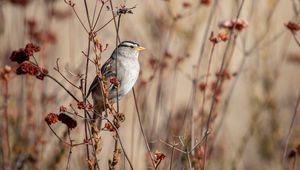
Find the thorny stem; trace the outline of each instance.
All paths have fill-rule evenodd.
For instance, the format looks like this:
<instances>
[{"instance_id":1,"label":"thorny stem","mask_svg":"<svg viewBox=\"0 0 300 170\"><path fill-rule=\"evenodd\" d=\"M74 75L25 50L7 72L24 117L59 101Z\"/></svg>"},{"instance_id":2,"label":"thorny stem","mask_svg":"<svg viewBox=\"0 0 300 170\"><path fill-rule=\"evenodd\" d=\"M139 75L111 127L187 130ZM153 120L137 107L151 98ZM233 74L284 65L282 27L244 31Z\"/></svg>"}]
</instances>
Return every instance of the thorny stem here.
<instances>
[{"instance_id":1,"label":"thorny stem","mask_svg":"<svg viewBox=\"0 0 300 170\"><path fill-rule=\"evenodd\" d=\"M2 135L1 135L3 138L2 145L4 161L5 166L5 170L9 170L11 169L10 160L10 143L9 138L8 117L8 80L6 79L4 79L4 114L3 112L4 117L3 126L1 130L2 131Z\"/></svg>"},{"instance_id":2,"label":"thorny stem","mask_svg":"<svg viewBox=\"0 0 300 170\"><path fill-rule=\"evenodd\" d=\"M145 144L150 155L151 160L153 167L155 167L155 163L154 158L151 151L150 147L148 143L148 141L143 128L141 121L140 113L138 108L136 95L135 92L134 88L132 88L132 89L134 100L135 105L138 118L139 125L141 130L141 132L143 136Z\"/></svg>"}]
</instances>

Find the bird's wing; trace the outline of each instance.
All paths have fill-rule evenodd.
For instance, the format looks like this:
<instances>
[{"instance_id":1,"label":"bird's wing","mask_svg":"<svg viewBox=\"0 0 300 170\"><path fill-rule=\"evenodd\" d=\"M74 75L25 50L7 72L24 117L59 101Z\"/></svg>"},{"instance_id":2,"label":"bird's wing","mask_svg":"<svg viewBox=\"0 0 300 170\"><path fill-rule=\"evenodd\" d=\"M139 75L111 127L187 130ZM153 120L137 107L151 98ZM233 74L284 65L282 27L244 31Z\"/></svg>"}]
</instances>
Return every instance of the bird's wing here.
<instances>
[{"instance_id":1,"label":"bird's wing","mask_svg":"<svg viewBox=\"0 0 300 170\"><path fill-rule=\"evenodd\" d=\"M99 83L101 78L98 76L96 76L93 81L91 85L90 86L87 96L88 97L92 91L94 91L97 87L98 85L99 87Z\"/></svg>"},{"instance_id":2,"label":"bird's wing","mask_svg":"<svg viewBox=\"0 0 300 170\"><path fill-rule=\"evenodd\" d=\"M101 74L105 76L107 74L112 71L115 72L115 59L112 57L110 57L103 65L101 69Z\"/></svg>"},{"instance_id":3,"label":"bird's wing","mask_svg":"<svg viewBox=\"0 0 300 170\"><path fill-rule=\"evenodd\" d=\"M110 57L103 65L101 69L101 73L105 80L103 82L107 88L108 92L109 90L110 97L108 98L113 98L115 94L113 93L116 91L116 87L111 83L110 82L111 77L116 77L115 60L113 57ZM94 91L100 84L99 85L101 78L98 76L97 75L90 86L87 97L91 94L90 93ZM119 82L120 84L120 81Z\"/></svg>"}]
</instances>

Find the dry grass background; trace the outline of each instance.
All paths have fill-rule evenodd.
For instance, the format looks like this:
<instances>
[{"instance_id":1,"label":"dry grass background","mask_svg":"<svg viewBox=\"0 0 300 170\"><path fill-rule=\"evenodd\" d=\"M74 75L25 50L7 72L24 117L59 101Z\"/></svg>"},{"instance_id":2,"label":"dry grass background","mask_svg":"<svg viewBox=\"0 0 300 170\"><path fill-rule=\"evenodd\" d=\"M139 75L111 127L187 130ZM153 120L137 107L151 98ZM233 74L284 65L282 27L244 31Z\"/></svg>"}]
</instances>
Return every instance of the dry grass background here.
<instances>
[{"instance_id":1,"label":"dry grass background","mask_svg":"<svg viewBox=\"0 0 300 170\"><path fill-rule=\"evenodd\" d=\"M137 7L132 9L133 13L122 16L119 35L122 40L134 40L148 49L139 56L142 71L136 86L137 102L142 119L141 124L144 128L152 152L160 151L166 155L157 169L193 169L200 169L206 156L205 169L263 169L267 170L284 169L300 168L299 160L294 158L300 155L299 115L295 117L287 150L289 157L284 156L285 145L293 114L298 112L296 105L300 89L299 63L300 59L300 50L291 32L284 25L290 21L299 23L300 1L296 0L229 0L225 1L213 0L207 6L198 0L152 0L147 1L125 0L112 1L114 6ZM57 113L62 105L68 107L70 103L76 106L76 102L61 88L50 79L38 80L31 76L17 76L10 72L8 102L5 106L4 82L1 78L0 119L1 130L0 169L6 169L5 160L10 160L11 169L65 169L67 165L69 147L61 143L43 121L48 112ZM40 46L41 50L36 57L40 65L48 69L49 73L65 85L69 89L73 89L53 68L58 57L61 70L69 79L79 85L78 77L71 74L84 74L86 58L81 51L87 52L87 34L69 6L62 1L54 0L0 0L0 67L8 65L14 68L18 67L8 59L12 51L23 47L30 41ZM120 103L120 112L125 113L126 120L120 125L119 134L134 169L153 169L141 132L137 116L133 95L129 93ZM213 44L208 40L212 31L216 34L224 29L218 28L220 21L235 19L240 8L241 10L239 17L247 21L249 25L241 31L234 31L235 39L217 43L214 48L204 103L203 93L198 85L205 82L210 54ZM215 75L219 70L228 43L230 52L226 54L230 79L222 83L222 91L217 104L212 113L212 119L206 148L203 141L188 157L184 154L167 145L176 143L176 147L188 150L205 138L206 124L213 100L214 92L210 87L216 79ZM112 22L97 34L97 39L104 44L109 44L107 50L102 53L101 63L108 58L115 47L116 33L114 24ZM107 161L112 158L114 133L105 131L100 133L103 141L99 164L101 169L108 169ZM87 169L86 153L84 145L72 149L69 169ZM51 33L56 37L53 43L47 39L37 41L28 35L27 20L35 20L38 30ZM79 126L71 131L72 138L76 141L82 142L84 138L84 120L74 116ZM5 132L6 120L4 114L6 105L8 109L8 117L10 158L6 158ZM84 25L88 25L83 1L73 1L77 12L82 20ZM103 25L112 17L111 11L104 7L97 28ZM66 126L56 123L53 128L62 138L67 140ZM130 169L123 153L116 169ZM89 64L88 86L95 75L95 65ZM88 1L88 7L91 16L96 0ZM193 87L196 74L200 78ZM79 91L71 90L75 95L80 96ZM51 10L61 15L50 14ZM90 59L96 57L91 52ZM99 9L101 1L95 9ZM199 58L201 62L197 70Z\"/></svg>"}]
</instances>

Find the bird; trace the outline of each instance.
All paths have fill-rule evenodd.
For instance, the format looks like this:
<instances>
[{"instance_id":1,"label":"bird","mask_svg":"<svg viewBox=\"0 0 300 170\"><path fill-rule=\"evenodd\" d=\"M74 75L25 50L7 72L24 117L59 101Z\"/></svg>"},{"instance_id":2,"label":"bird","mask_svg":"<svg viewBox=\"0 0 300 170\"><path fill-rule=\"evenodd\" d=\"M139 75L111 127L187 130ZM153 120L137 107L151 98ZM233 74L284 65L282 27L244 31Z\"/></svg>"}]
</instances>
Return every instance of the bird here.
<instances>
[{"instance_id":1,"label":"bird","mask_svg":"<svg viewBox=\"0 0 300 170\"><path fill-rule=\"evenodd\" d=\"M101 70L101 76L96 76L90 86L87 96L91 93L93 101L93 105L95 112L101 114L106 109L105 104L106 101L104 96L104 92L101 87L100 82L102 81L105 88L108 93L106 98L110 103L115 103L128 93L132 89L138 78L140 70L140 65L138 60L140 52L145 50L145 48L141 46L137 43L132 41L122 41L114 50L109 59L102 65Z\"/></svg>"}]
</instances>

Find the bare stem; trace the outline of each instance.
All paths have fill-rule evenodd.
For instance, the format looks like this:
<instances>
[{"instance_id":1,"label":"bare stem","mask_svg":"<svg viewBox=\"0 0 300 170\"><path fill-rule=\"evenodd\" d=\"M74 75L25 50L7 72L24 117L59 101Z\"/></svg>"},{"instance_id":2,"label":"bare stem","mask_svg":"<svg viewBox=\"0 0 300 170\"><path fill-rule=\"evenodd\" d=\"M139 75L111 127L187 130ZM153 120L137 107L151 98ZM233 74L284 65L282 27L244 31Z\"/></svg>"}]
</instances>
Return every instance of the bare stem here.
<instances>
[{"instance_id":1,"label":"bare stem","mask_svg":"<svg viewBox=\"0 0 300 170\"><path fill-rule=\"evenodd\" d=\"M70 135L70 130L68 127L68 131L67 129L68 133L69 141L71 145L68 156L67 167L66 165L66 170L69 170L70 168L70 163L72 151L73 146L72 148L72 142L73 142Z\"/></svg>"},{"instance_id":2,"label":"bare stem","mask_svg":"<svg viewBox=\"0 0 300 170\"><path fill-rule=\"evenodd\" d=\"M74 12L77 18L82 26L86 32L87 34L88 32L88 30L87 29L80 18L76 11L74 7L72 7L72 9Z\"/></svg>"},{"instance_id":3,"label":"bare stem","mask_svg":"<svg viewBox=\"0 0 300 170\"><path fill-rule=\"evenodd\" d=\"M57 58L56 63L56 67L54 67L54 70L58 72L69 84L78 89L79 89L81 88L77 86L73 83L66 77L60 72L59 64L58 61L59 63L59 58Z\"/></svg>"},{"instance_id":4,"label":"bare stem","mask_svg":"<svg viewBox=\"0 0 300 170\"><path fill-rule=\"evenodd\" d=\"M295 33L293 31L292 33L293 37L298 46L300 47L300 42L297 38Z\"/></svg>"},{"instance_id":5,"label":"bare stem","mask_svg":"<svg viewBox=\"0 0 300 170\"><path fill-rule=\"evenodd\" d=\"M106 23L101 27L94 32L95 33L99 32L101 30L107 26L110 22L114 20L114 17L112 18Z\"/></svg>"},{"instance_id":6,"label":"bare stem","mask_svg":"<svg viewBox=\"0 0 300 170\"><path fill-rule=\"evenodd\" d=\"M148 143L147 138L144 131L141 121L139 109L138 108L136 96L134 88L132 90L133 92L134 100L137 114L138 118L139 125L141 130L141 132L143 136L145 144L150 155L151 161L154 168L156 167L155 164L154 158L151 151L150 147Z\"/></svg>"},{"instance_id":7,"label":"bare stem","mask_svg":"<svg viewBox=\"0 0 300 170\"><path fill-rule=\"evenodd\" d=\"M93 27L92 30L94 30L97 25L99 19L103 8L105 3L107 2L107 1L103 3L102 4L98 13L98 15Z\"/></svg>"},{"instance_id":8,"label":"bare stem","mask_svg":"<svg viewBox=\"0 0 300 170\"><path fill-rule=\"evenodd\" d=\"M45 76L53 80L54 81L64 89L72 98L78 102L79 102L79 99L76 98L74 94L73 94L62 84L56 79L50 75L48 74Z\"/></svg>"},{"instance_id":9,"label":"bare stem","mask_svg":"<svg viewBox=\"0 0 300 170\"><path fill-rule=\"evenodd\" d=\"M88 1L84 0L84 4L86 13L89 26L90 29L92 29L92 25L90 19L89 12L87 4L87 2Z\"/></svg>"},{"instance_id":10,"label":"bare stem","mask_svg":"<svg viewBox=\"0 0 300 170\"><path fill-rule=\"evenodd\" d=\"M299 91L298 97L296 103L296 104L293 115L291 121L290 125L286 139L284 151L283 155L283 159L282 159L284 162L284 158L287 156L287 152L289 141L291 136L292 130L294 126L296 118L296 116L297 114L300 101L300 93Z\"/></svg>"},{"instance_id":11,"label":"bare stem","mask_svg":"<svg viewBox=\"0 0 300 170\"><path fill-rule=\"evenodd\" d=\"M220 74L224 68L228 67L228 65L229 61L226 65L226 57L229 50L229 47L231 43L232 40L234 45L235 43L236 37L237 37L234 32L236 25L237 24L234 24L233 29L230 34L230 38L223 56L222 61L219 72ZM216 103L215 97L216 97L216 89L213 95L213 98L208 117L206 125L206 130L205 134L208 134L211 121L212 117L212 113L215 107ZM204 170L205 169L206 157L207 149L208 137L206 137L204 143L204 158L203 165L202 169ZM244 5L245 0L242 0L241 4L240 5L236 16L236 20L239 18L241 11ZM216 88L217 89L222 86L223 82L223 81L221 77L220 77L217 79Z\"/></svg>"},{"instance_id":12,"label":"bare stem","mask_svg":"<svg viewBox=\"0 0 300 170\"><path fill-rule=\"evenodd\" d=\"M3 137L2 146L3 151L4 163L5 170L9 170L11 169L10 160L10 154L11 156L10 149L9 133L8 120L9 122L8 117L8 80L4 79L4 114L3 112L4 117L3 126L1 132L2 130L2 134L1 136Z\"/></svg>"}]
</instances>

